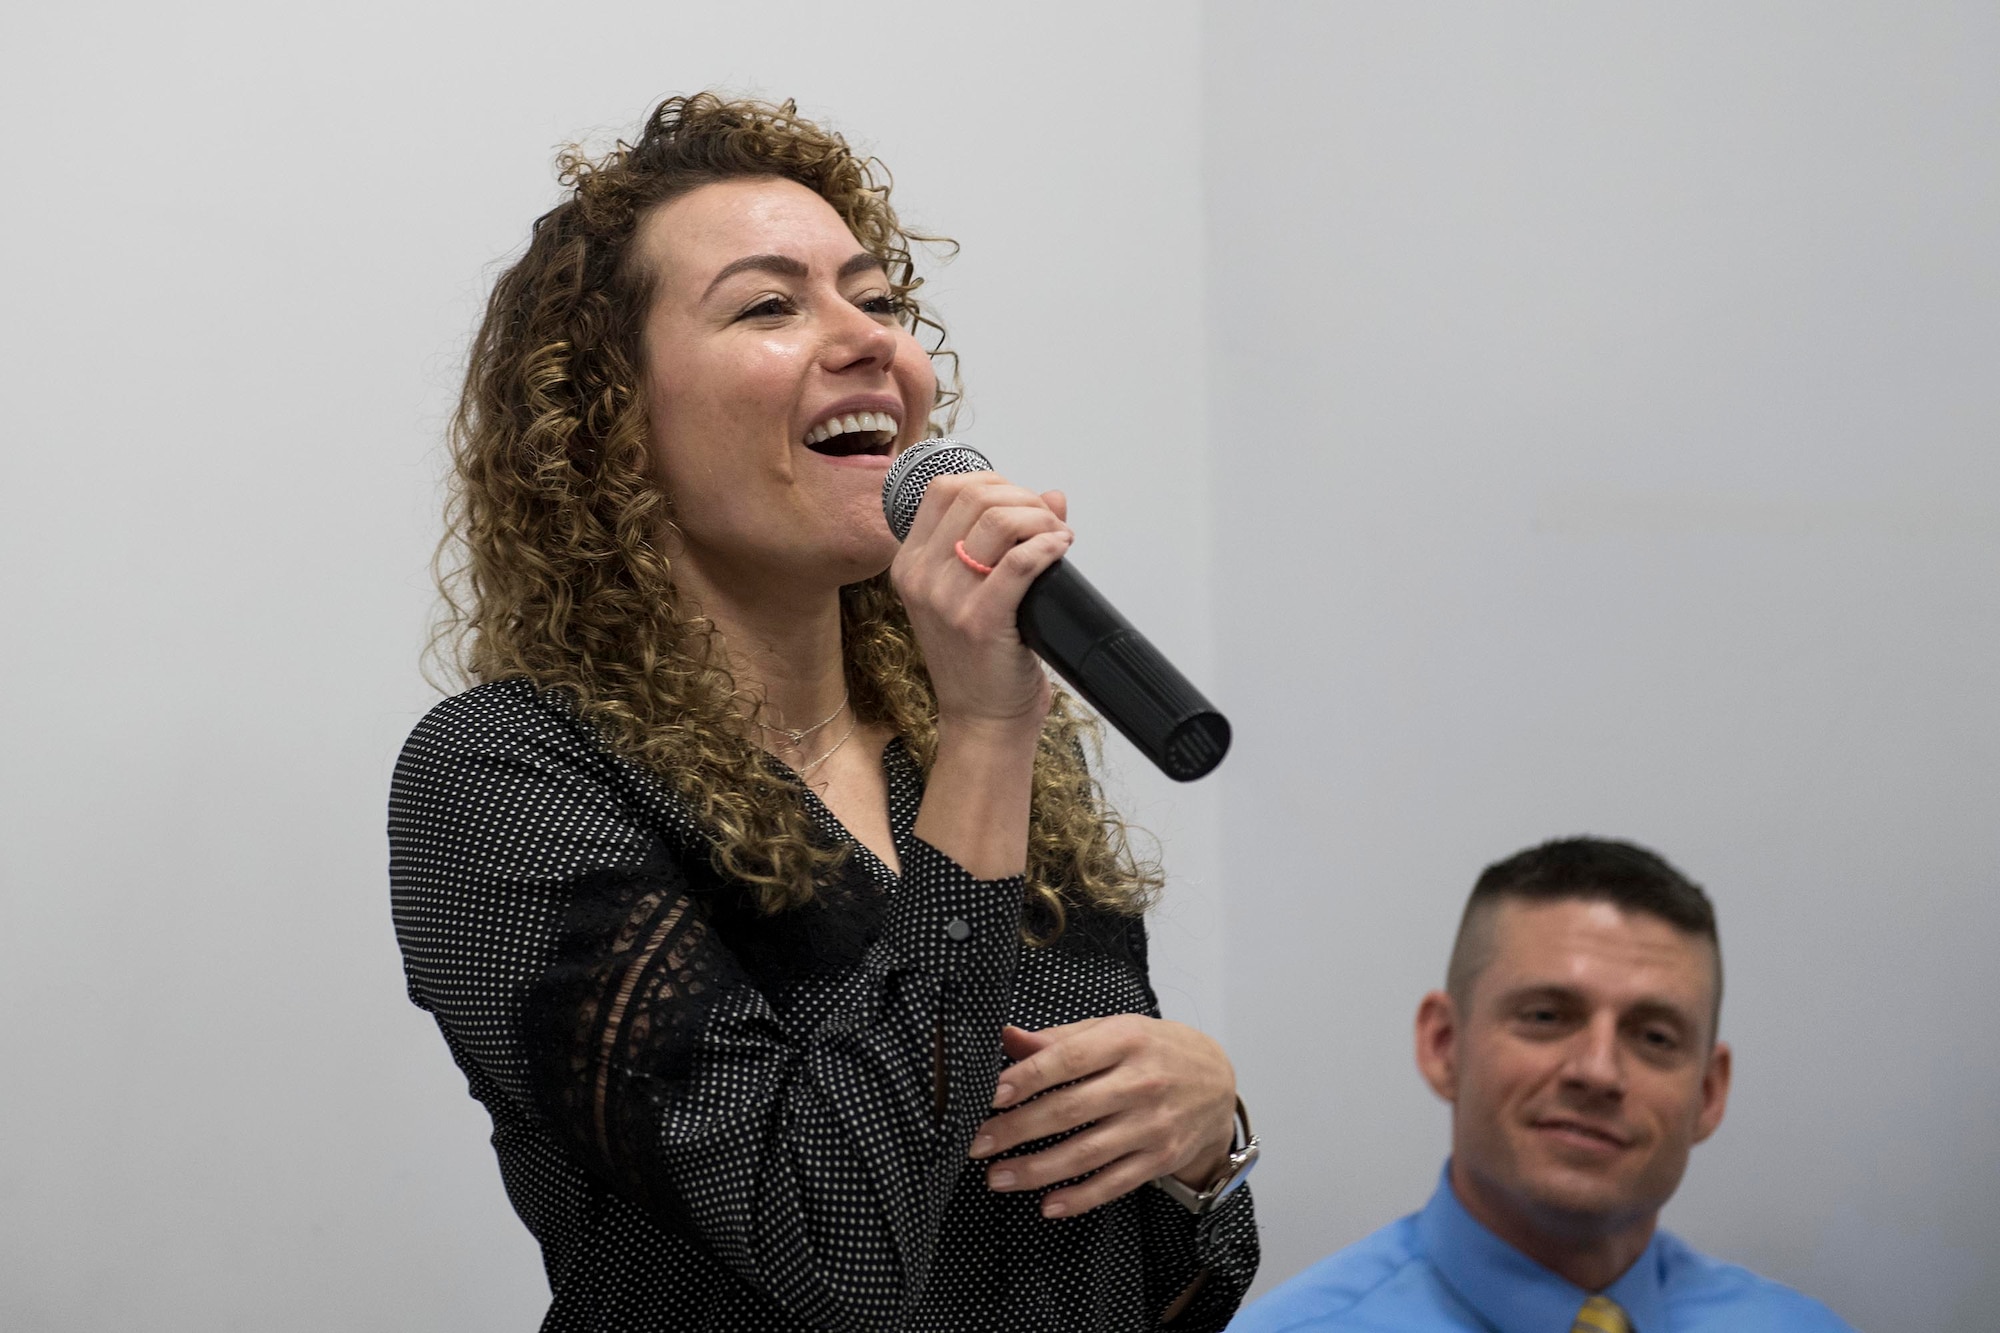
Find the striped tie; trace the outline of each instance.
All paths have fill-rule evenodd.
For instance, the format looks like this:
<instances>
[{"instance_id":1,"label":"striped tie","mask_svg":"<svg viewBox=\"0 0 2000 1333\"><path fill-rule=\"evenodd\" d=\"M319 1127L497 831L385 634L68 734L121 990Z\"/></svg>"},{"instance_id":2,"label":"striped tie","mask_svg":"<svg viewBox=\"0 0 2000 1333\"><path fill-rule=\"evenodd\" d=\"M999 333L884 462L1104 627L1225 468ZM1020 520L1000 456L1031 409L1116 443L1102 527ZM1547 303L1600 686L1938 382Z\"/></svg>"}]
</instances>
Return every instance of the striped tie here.
<instances>
[{"instance_id":1,"label":"striped tie","mask_svg":"<svg viewBox=\"0 0 2000 1333\"><path fill-rule=\"evenodd\" d=\"M1571 1333L1632 1333L1632 1327L1623 1310L1613 1301L1601 1295L1591 1297L1586 1301L1576 1318Z\"/></svg>"}]
</instances>

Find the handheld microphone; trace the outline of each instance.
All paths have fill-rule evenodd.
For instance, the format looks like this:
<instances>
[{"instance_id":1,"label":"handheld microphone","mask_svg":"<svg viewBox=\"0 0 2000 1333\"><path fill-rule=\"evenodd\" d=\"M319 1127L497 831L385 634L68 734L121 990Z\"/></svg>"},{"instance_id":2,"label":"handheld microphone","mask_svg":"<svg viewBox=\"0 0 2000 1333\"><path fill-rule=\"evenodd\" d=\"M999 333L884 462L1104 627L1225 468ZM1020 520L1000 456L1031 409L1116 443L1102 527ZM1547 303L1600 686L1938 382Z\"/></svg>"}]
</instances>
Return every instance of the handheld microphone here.
<instances>
[{"instance_id":1,"label":"handheld microphone","mask_svg":"<svg viewBox=\"0 0 2000 1333\"><path fill-rule=\"evenodd\" d=\"M1019 607L1017 624L1023 641L1170 778L1187 782L1208 774L1225 757L1232 734L1227 720L1067 560L1060 560L1031 582ZM927 487L938 476L994 470L984 455L955 439L940 436L911 446L898 457L884 482L883 503L889 526L899 541L906 538Z\"/></svg>"}]
</instances>

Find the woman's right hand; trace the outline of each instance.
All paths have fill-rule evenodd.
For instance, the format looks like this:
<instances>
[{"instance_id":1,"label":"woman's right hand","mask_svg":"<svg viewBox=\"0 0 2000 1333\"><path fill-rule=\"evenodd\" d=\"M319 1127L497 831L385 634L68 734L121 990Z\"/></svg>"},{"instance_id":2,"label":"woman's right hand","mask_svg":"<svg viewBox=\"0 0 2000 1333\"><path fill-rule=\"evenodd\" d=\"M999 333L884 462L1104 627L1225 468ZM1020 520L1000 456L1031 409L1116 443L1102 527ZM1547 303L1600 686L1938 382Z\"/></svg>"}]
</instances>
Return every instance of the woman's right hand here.
<instances>
[{"instance_id":1,"label":"woman's right hand","mask_svg":"<svg viewBox=\"0 0 2000 1333\"><path fill-rule=\"evenodd\" d=\"M1052 697L1048 676L1017 630L1017 610L1029 584L1067 552L1074 537L1066 523L1066 500L1060 492L1036 494L990 473L944 476L932 481L890 573L923 650L938 702L938 746L914 832L980 879L1001 879L1024 872L1035 752ZM967 557L992 569L983 575L959 557L960 542Z\"/></svg>"},{"instance_id":2,"label":"woman's right hand","mask_svg":"<svg viewBox=\"0 0 2000 1333\"><path fill-rule=\"evenodd\" d=\"M941 726L1019 728L1036 735L1050 704L1050 688L1038 658L1024 645L1017 628L1017 610L1029 584L1064 555L1074 538L1065 521L1067 500L1059 490L1036 494L989 472L942 476L931 482L891 571L892 580L909 613L937 695ZM979 573L957 555L960 541L967 556L993 569L989 575Z\"/></svg>"}]
</instances>

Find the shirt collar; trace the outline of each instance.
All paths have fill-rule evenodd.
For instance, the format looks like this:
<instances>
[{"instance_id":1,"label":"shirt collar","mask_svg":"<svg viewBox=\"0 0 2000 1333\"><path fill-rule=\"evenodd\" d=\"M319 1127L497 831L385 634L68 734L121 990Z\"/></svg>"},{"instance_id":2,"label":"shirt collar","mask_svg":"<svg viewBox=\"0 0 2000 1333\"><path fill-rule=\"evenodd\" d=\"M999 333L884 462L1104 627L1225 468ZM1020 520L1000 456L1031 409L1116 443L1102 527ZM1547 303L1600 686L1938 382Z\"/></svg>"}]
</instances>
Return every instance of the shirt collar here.
<instances>
[{"instance_id":1,"label":"shirt collar","mask_svg":"<svg viewBox=\"0 0 2000 1333\"><path fill-rule=\"evenodd\" d=\"M1477 1221L1458 1201L1450 1183L1450 1164L1447 1160L1437 1188L1418 1220L1428 1258L1456 1293L1499 1333L1547 1333L1551 1330L1568 1330L1589 1293L1525 1256ZM1603 1293L1626 1311L1636 1333L1668 1333L1661 1279L1660 1241L1658 1232L1633 1266Z\"/></svg>"}]
</instances>

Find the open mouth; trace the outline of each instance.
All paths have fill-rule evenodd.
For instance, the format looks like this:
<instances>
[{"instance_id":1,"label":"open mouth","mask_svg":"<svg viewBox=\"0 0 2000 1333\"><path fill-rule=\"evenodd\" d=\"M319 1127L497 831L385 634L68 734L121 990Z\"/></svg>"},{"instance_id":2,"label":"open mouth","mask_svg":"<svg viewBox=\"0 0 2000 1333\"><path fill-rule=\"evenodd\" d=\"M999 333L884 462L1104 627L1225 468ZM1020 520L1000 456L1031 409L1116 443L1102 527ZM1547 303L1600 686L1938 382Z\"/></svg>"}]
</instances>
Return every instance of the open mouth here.
<instances>
[{"instance_id":1,"label":"open mouth","mask_svg":"<svg viewBox=\"0 0 2000 1333\"><path fill-rule=\"evenodd\" d=\"M893 416L883 412L863 411L834 416L814 427L802 442L816 453L837 457L864 455L888 456L900 426Z\"/></svg>"}]
</instances>

